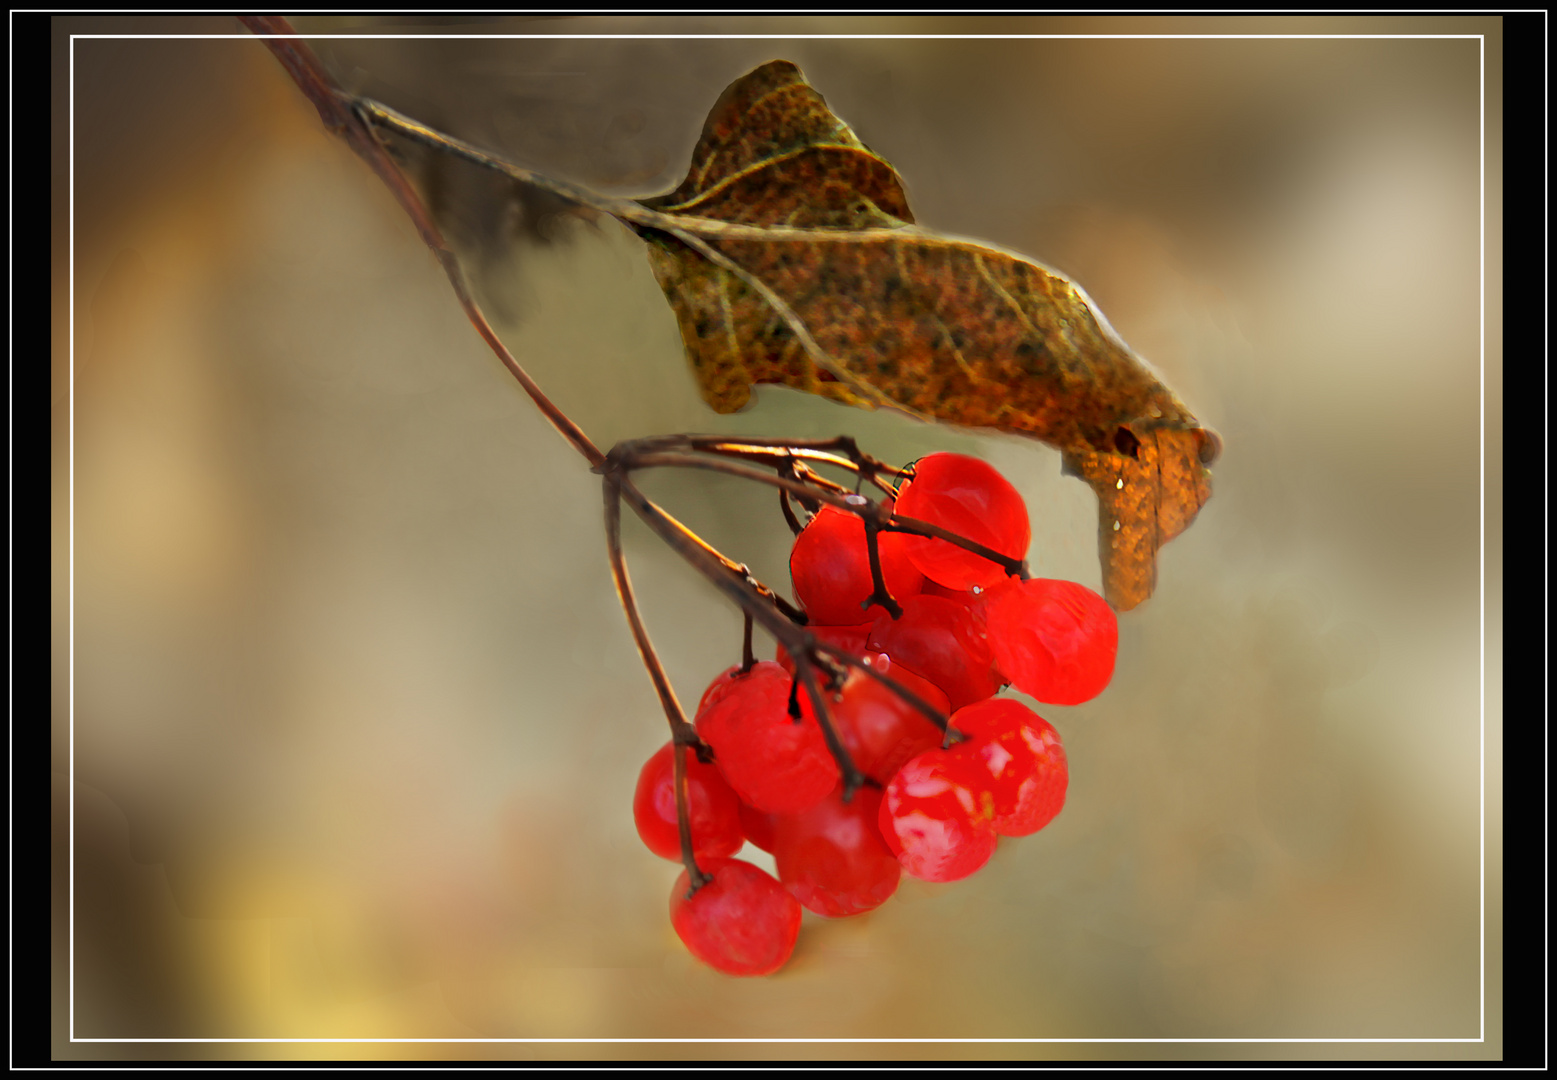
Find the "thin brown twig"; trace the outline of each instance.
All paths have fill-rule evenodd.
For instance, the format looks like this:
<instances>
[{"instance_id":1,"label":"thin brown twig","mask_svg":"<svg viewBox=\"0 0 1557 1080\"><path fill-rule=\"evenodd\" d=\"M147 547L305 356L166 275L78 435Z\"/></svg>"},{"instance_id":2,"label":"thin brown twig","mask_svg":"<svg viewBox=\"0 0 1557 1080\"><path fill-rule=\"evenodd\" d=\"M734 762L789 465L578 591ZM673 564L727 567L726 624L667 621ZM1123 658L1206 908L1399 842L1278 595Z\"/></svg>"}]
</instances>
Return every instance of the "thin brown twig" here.
<instances>
[{"instance_id":1,"label":"thin brown twig","mask_svg":"<svg viewBox=\"0 0 1557 1080\"><path fill-rule=\"evenodd\" d=\"M899 488L884 479L883 475L902 477L908 470L897 469L858 450L852 438L845 436L823 442L819 445L787 444L779 440L694 436L682 442L653 440L652 449L671 451L680 449L711 454L738 460L768 464L780 475L828 489L840 495L858 494L863 481L872 483L884 494L895 498ZM851 488L828 479L812 468L810 463L822 464L855 473L855 486ZM834 448L846 449L851 456L843 457L828 451ZM645 453L651 448L646 441L637 444Z\"/></svg>"},{"instance_id":2,"label":"thin brown twig","mask_svg":"<svg viewBox=\"0 0 1557 1080\"><path fill-rule=\"evenodd\" d=\"M646 500L652 511L658 515L688 543L719 563L734 578L746 582L766 600L779 610L792 622L803 624L806 620L805 614L755 577L747 565L738 563L724 555L688 527L651 500Z\"/></svg>"},{"instance_id":3,"label":"thin brown twig","mask_svg":"<svg viewBox=\"0 0 1557 1080\"><path fill-rule=\"evenodd\" d=\"M818 657L817 640L813 634L786 617L746 580L739 580L729 574L722 562L699 545L694 544L668 520L663 512L641 493L614 459L608 466L608 481L649 528L781 643L795 662L797 671L809 671L813 680ZM844 777L860 775L834 730L830 712L824 700L819 706L813 698L817 721ZM652 646L645 658L652 654Z\"/></svg>"},{"instance_id":4,"label":"thin brown twig","mask_svg":"<svg viewBox=\"0 0 1557 1080\"><path fill-rule=\"evenodd\" d=\"M605 516L609 559L617 592L636 644L666 714L672 731L673 779L681 856L690 884L688 898L711 879L697 866L691 835L685 760L685 747L695 747L702 759L706 748L682 709L639 615L620 541L620 510L621 494L614 479L608 476L604 480Z\"/></svg>"},{"instance_id":5,"label":"thin brown twig","mask_svg":"<svg viewBox=\"0 0 1557 1080\"><path fill-rule=\"evenodd\" d=\"M848 804L856 790L866 782L866 777L858 768L842 743L831 720L830 708L816 674L816 667L809 655L794 656L797 674L805 689L829 750L839 767L842 779L842 801Z\"/></svg>"},{"instance_id":6,"label":"thin brown twig","mask_svg":"<svg viewBox=\"0 0 1557 1080\"><path fill-rule=\"evenodd\" d=\"M753 650L753 620L750 613L743 611L743 626L742 659L740 670L742 674L749 673L755 665L756 659Z\"/></svg>"},{"instance_id":7,"label":"thin brown twig","mask_svg":"<svg viewBox=\"0 0 1557 1080\"><path fill-rule=\"evenodd\" d=\"M723 459L753 462L767 465L775 469L776 473L845 496L855 493L854 488L837 482L821 475L797 456L786 455L767 448L759 448L746 451L734 446L723 446L716 448L696 448L706 453L717 454Z\"/></svg>"},{"instance_id":8,"label":"thin brown twig","mask_svg":"<svg viewBox=\"0 0 1557 1080\"><path fill-rule=\"evenodd\" d=\"M238 16L240 21L263 40L307 98L313 103L327 129L339 137L379 176L411 219L424 243L431 249L448 278L458 300L472 325L557 431L595 468L604 462L605 456L565 413L554 404L500 340L472 296L456 255L445 241L428 208L363 117L357 98L344 92L285 18L277 16Z\"/></svg>"},{"instance_id":9,"label":"thin brown twig","mask_svg":"<svg viewBox=\"0 0 1557 1080\"><path fill-rule=\"evenodd\" d=\"M790 502L791 495L786 489L779 489L780 508L786 523L797 538L802 532L804 527L795 514Z\"/></svg>"},{"instance_id":10,"label":"thin brown twig","mask_svg":"<svg viewBox=\"0 0 1557 1080\"><path fill-rule=\"evenodd\" d=\"M624 609L632 634L669 719L673 738L679 743L696 746L701 742L686 715L653 648L638 611L620 540L620 492L613 478L607 478L605 484L605 510L609 560L617 593Z\"/></svg>"}]
</instances>

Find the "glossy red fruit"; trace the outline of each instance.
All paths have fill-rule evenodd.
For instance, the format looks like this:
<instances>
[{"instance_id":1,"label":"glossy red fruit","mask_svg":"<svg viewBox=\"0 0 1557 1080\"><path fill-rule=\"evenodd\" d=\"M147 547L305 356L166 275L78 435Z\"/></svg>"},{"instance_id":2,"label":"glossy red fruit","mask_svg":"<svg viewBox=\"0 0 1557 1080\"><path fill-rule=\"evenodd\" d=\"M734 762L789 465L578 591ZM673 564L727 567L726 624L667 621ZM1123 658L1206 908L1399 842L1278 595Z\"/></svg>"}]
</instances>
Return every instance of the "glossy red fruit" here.
<instances>
[{"instance_id":1,"label":"glossy red fruit","mask_svg":"<svg viewBox=\"0 0 1557 1080\"><path fill-rule=\"evenodd\" d=\"M905 601L903 617L895 620L883 614L873 625L867 640L867 649L888 655L894 668L904 668L943 689L953 710L994 695L1004 684L1004 678L995 665L991 643L980 619L968 605L939 596L921 595Z\"/></svg>"},{"instance_id":2,"label":"glossy red fruit","mask_svg":"<svg viewBox=\"0 0 1557 1080\"><path fill-rule=\"evenodd\" d=\"M745 840L739 814L739 800L717 768L699 761L691 748L682 748L686 764L688 815L696 858L732 856L739 851ZM633 805L635 822L641 839L650 850L663 858L679 860L681 855L674 788L673 744L668 742L648 760L640 772Z\"/></svg>"},{"instance_id":3,"label":"glossy red fruit","mask_svg":"<svg viewBox=\"0 0 1557 1080\"><path fill-rule=\"evenodd\" d=\"M993 798L985 782L982 770L975 764L938 749L922 754L905 764L885 788L878 820L883 837L899 858L905 872L924 880L944 882L965 878L983 866L996 849L997 837L993 824Z\"/></svg>"},{"instance_id":4,"label":"glossy red fruit","mask_svg":"<svg viewBox=\"0 0 1557 1080\"><path fill-rule=\"evenodd\" d=\"M842 917L862 913L883 904L896 891L903 868L879 832L879 808L882 792L869 788L858 789L848 804L841 802L841 786L812 808L797 815L781 815L776 818L774 857L779 879L806 908L827 917Z\"/></svg>"},{"instance_id":5,"label":"glossy red fruit","mask_svg":"<svg viewBox=\"0 0 1557 1080\"><path fill-rule=\"evenodd\" d=\"M739 818L746 839L761 850L772 853L774 849L774 832L776 815L761 811L744 803L739 803Z\"/></svg>"},{"instance_id":6,"label":"glossy red fruit","mask_svg":"<svg viewBox=\"0 0 1557 1080\"><path fill-rule=\"evenodd\" d=\"M942 587L929 588L927 579L927 586L923 594L948 600L966 609L972 620L976 639L991 646L991 658L993 662L993 651L988 632L987 618L984 606L984 597L991 589L977 586L969 590L953 590ZM1001 686L1009 684L1009 680L999 671L997 663L992 672ZM1007 577L1006 581L1018 580ZM999 588L998 584L990 588Z\"/></svg>"},{"instance_id":7,"label":"glossy red fruit","mask_svg":"<svg viewBox=\"0 0 1557 1080\"><path fill-rule=\"evenodd\" d=\"M844 625L867 622L883 610L879 605L863 606L874 592L864 522L856 515L825 504L797 537L791 552L790 567L795 595L813 624ZM908 559L902 533L879 533L878 552L884 584L899 602L920 590L925 577Z\"/></svg>"},{"instance_id":8,"label":"glossy red fruit","mask_svg":"<svg viewBox=\"0 0 1557 1080\"><path fill-rule=\"evenodd\" d=\"M1034 578L1025 582L1010 581L989 590L983 601L989 640L997 666L1016 687L1041 702L1062 705L1080 704L1099 695L1110 681L1114 670L1118 639L1117 620L1111 608L1098 593L1071 581Z\"/></svg>"},{"instance_id":9,"label":"glossy red fruit","mask_svg":"<svg viewBox=\"0 0 1557 1080\"><path fill-rule=\"evenodd\" d=\"M716 765L742 801L759 810L772 813L794 813L818 803L841 778L815 718L805 711L798 723L788 713L792 676L774 661L760 661L744 675L736 667L722 674L708 690L694 724L699 734L714 750Z\"/></svg>"},{"instance_id":10,"label":"glossy red fruit","mask_svg":"<svg viewBox=\"0 0 1557 1080\"><path fill-rule=\"evenodd\" d=\"M789 959L798 936L802 914L800 903L775 879L756 866L741 860L716 858L700 862L700 868L714 878L688 899L689 877L685 870L680 874L670 896L670 916L675 931L692 954L719 971L735 976L760 976L776 972Z\"/></svg>"},{"instance_id":11,"label":"glossy red fruit","mask_svg":"<svg viewBox=\"0 0 1557 1080\"><path fill-rule=\"evenodd\" d=\"M931 595L954 600L968 606L975 602L981 594L975 593L968 589L954 589L939 584L927 578L925 585L921 591L924 595Z\"/></svg>"},{"instance_id":12,"label":"glossy red fruit","mask_svg":"<svg viewBox=\"0 0 1557 1080\"><path fill-rule=\"evenodd\" d=\"M907 761L927 750L939 747L944 739L942 731L920 711L910 705L888 687L863 672L852 671L832 712L839 738L855 764L865 774L884 786ZM879 654L866 656L874 668L946 715L950 710L949 700L939 688Z\"/></svg>"},{"instance_id":13,"label":"glossy red fruit","mask_svg":"<svg viewBox=\"0 0 1557 1080\"><path fill-rule=\"evenodd\" d=\"M1025 504L1016 489L995 469L979 459L947 452L927 456L915 464L913 478L900 488L894 513L934 524L1014 559L1025 559L1030 541L1030 526ZM905 551L910 561L931 580L956 590L995 584L1006 576L1002 565L942 540L905 534Z\"/></svg>"},{"instance_id":14,"label":"glossy red fruit","mask_svg":"<svg viewBox=\"0 0 1557 1080\"><path fill-rule=\"evenodd\" d=\"M999 836L1026 836L1046 826L1062 809L1068 784L1068 766L1059 735L1048 722L1021 703L1012 699L996 698L961 709L951 717L952 727L970 737L949 750L953 756L976 762L984 770L994 802L993 826Z\"/></svg>"},{"instance_id":15,"label":"glossy red fruit","mask_svg":"<svg viewBox=\"0 0 1557 1080\"><path fill-rule=\"evenodd\" d=\"M748 673L742 671L738 665L727 669L719 674L707 687L700 699L695 715L700 715L744 683Z\"/></svg>"}]
</instances>

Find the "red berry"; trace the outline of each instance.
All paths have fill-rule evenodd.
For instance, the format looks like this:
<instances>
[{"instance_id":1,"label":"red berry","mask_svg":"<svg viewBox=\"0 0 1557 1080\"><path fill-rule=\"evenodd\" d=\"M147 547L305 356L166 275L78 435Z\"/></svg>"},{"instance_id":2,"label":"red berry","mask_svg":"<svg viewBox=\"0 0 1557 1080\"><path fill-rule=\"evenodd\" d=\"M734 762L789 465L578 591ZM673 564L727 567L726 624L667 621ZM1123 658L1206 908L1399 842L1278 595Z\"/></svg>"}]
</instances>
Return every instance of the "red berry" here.
<instances>
[{"instance_id":1,"label":"red berry","mask_svg":"<svg viewBox=\"0 0 1557 1080\"><path fill-rule=\"evenodd\" d=\"M688 899L689 877L685 870L679 875L670 897L670 916L675 931L692 954L723 973L740 976L768 975L778 970L789 959L797 939L802 915L800 903L776 880L759 868L742 860L712 858L699 864L713 878Z\"/></svg>"},{"instance_id":2,"label":"red berry","mask_svg":"<svg viewBox=\"0 0 1557 1080\"><path fill-rule=\"evenodd\" d=\"M774 832L777 815L758 810L742 802L739 805L739 819L746 839L761 850L772 853L774 849Z\"/></svg>"},{"instance_id":3,"label":"red berry","mask_svg":"<svg viewBox=\"0 0 1557 1080\"><path fill-rule=\"evenodd\" d=\"M732 856L741 849L745 839L739 815L739 800L715 765L700 762L691 747L685 747L688 811L694 854L698 858ZM634 817L640 837L649 849L663 858L679 860L681 855L674 788L673 743L667 743L651 757L641 770L634 798Z\"/></svg>"},{"instance_id":4,"label":"red berry","mask_svg":"<svg viewBox=\"0 0 1557 1080\"><path fill-rule=\"evenodd\" d=\"M795 595L813 623L839 626L867 621L884 609L878 605L864 606L874 591L863 519L851 513L825 504L797 537L791 553L790 566ZM903 534L881 533L877 536L879 560L884 584L898 602L918 592L925 578L906 557Z\"/></svg>"},{"instance_id":5,"label":"red berry","mask_svg":"<svg viewBox=\"0 0 1557 1080\"><path fill-rule=\"evenodd\" d=\"M878 818L884 839L895 852L906 872L925 881L951 881L966 877L983 866L995 850L997 838L993 823L993 800L980 767L940 749L927 751L905 764L886 787Z\"/></svg>"},{"instance_id":6,"label":"red berry","mask_svg":"<svg viewBox=\"0 0 1557 1080\"><path fill-rule=\"evenodd\" d=\"M943 528L1014 559L1025 558L1030 540L1030 525L1024 501L1014 487L990 465L978 459L958 454L936 453L917 461L913 478L900 488L894 513ZM993 585L1006 575L1000 564L943 540L904 534L905 550L910 561L931 580L954 589Z\"/></svg>"},{"instance_id":7,"label":"red berry","mask_svg":"<svg viewBox=\"0 0 1557 1080\"><path fill-rule=\"evenodd\" d=\"M903 617L895 620L883 614L873 625L866 644L869 650L888 654L894 668L905 668L941 688L946 694L953 710L994 695L1006 681L995 667L991 643L980 620L971 607L939 596L919 595L905 601Z\"/></svg>"},{"instance_id":8,"label":"red berry","mask_svg":"<svg viewBox=\"0 0 1557 1080\"><path fill-rule=\"evenodd\" d=\"M976 762L985 772L994 803L993 825L998 835L1026 836L1046 826L1063 807L1068 781L1068 766L1058 733L1049 723L1017 700L998 698L965 707L951 717L952 726L970 738L950 748L951 755Z\"/></svg>"},{"instance_id":9,"label":"red berry","mask_svg":"<svg viewBox=\"0 0 1557 1080\"><path fill-rule=\"evenodd\" d=\"M819 802L841 778L816 719L805 709L797 722L788 713L792 676L774 661L759 661L743 676L736 668L723 673L708 690L695 722L699 734L713 749L717 766L741 800L759 810L775 813L795 813Z\"/></svg>"},{"instance_id":10,"label":"red berry","mask_svg":"<svg viewBox=\"0 0 1557 1080\"><path fill-rule=\"evenodd\" d=\"M861 671L852 671L832 712L839 738L860 771L885 785L906 762L924 751L941 746L944 734L932 721L885 685ZM939 688L902 667L894 665L882 654L867 657L874 668L943 713L951 711L948 699Z\"/></svg>"},{"instance_id":11,"label":"red berry","mask_svg":"<svg viewBox=\"0 0 1557 1080\"><path fill-rule=\"evenodd\" d=\"M1042 702L1061 705L1080 704L1099 695L1113 675L1118 639L1117 618L1101 596L1074 582L1036 578L1023 582L1011 581L989 590L983 601L990 642L998 668L1019 689Z\"/></svg>"},{"instance_id":12,"label":"red berry","mask_svg":"<svg viewBox=\"0 0 1557 1080\"><path fill-rule=\"evenodd\" d=\"M975 602L982 593L974 593L968 589L953 589L934 582L927 578L925 585L921 592L926 595L930 595L953 600L967 605Z\"/></svg>"},{"instance_id":13,"label":"red berry","mask_svg":"<svg viewBox=\"0 0 1557 1080\"><path fill-rule=\"evenodd\" d=\"M747 674L742 672L740 666L734 666L720 673L705 690L699 702L695 715L700 715L728 695L736 688L742 684Z\"/></svg>"},{"instance_id":14,"label":"red berry","mask_svg":"<svg viewBox=\"0 0 1557 1080\"><path fill-rule=\"evenodd\" d=\"M848 805L841 802L841 786L812 808L797 815L780 815L776 820L774 856L779 879L806 908L827 917L841 917L862 913L883 904L897 889L902 867L883 839L878 825L881 792L870 788L859 788Z\"/></svg>"}]
</instances>

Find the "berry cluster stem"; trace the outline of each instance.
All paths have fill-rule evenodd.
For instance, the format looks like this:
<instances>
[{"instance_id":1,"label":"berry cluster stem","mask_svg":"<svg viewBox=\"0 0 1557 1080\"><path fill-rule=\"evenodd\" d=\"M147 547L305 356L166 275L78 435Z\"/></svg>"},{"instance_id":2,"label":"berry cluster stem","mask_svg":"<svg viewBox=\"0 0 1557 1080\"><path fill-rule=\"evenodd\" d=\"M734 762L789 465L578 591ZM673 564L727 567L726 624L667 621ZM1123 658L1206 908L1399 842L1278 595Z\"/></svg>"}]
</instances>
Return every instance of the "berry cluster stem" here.
<instances>
[{"instance_id":1,"label":"berry cluster stem","mask_svg":"<svg viewBox=\"0 0 1557 1080\"><path fill-rule=\"evenodd\" d=\"M1011 576L1026 580L1029 575L1025 560L1009 556L932 523L894 514L886 516L878 504L867 500L862 503L846 488L833 484L834 491L782 475L772 475L720 457L702 455L693 451L737 456L732 452L743 445L736 440L726 438L711 446L698 445L693 436L677 436L619 443L611 452L612 458L632 469L663 467L695 468L724 473L782 489L797 497L813 499L861 517L869 524L873 518L879 531L898 532L943 540L998 564ZM684 440L685 450L662 449L670 438ZM888 492L895 490L882 482Z\"/></svg>"},{"instance_id":2,"label":"berry cluster stem","mask_svg":"<svg viewBox=\"0 0 1557 1080\"><path fill-rule=\"evenodd\" d=\"M816 639L800 625L804 615L754 579L746 568L724 558L642 494L626 475L633 467L632 443L615 446L600 471L605 475L608 529L612 528L613 570L617 573L618 589L642 654L659 691L664 672L643 628L629 587L623 590L627 570L620 554L619 511L611 509L624 500L650 528L785 647L795 660L798 680L805 686L822 733L843 777L846 791L851 792L866 781L838 737L816 671L823 661ZM666 681L661 695L674 729L686 719ZM830 670L828 684L834 681Z\"/></svg>"},{"instance_id":3,"label":"berry cluster stem","mask_svg":"<svg viewBox=\"0 0 1557 1080\"><path fill-rule=\"evenodd\" d=\"M879 535L882 527L874 515L863 515L869 565L872 577L873 589L871 595L861 604L862 610L867 610L873 604L878 604L884 608L894 620L902 617L903 608L891 594L885 583L881 563L879 549Z\"/></svg>"},{"instance_id":4,"label":"berry cluster stem","mask_svg":"<svg viewBox=\"0 0 1557 1080\"><path fill-rule=\"evenodd\" d=\"M743 611L743 627L742 660L740 669L743 674L750 672L756 663L753 647L753 617L749 611Z\"/></svg>"},{"instance_id":5,"label":"berry cluster stem","mask_svg":"<svg viewBox=\"0 0 1557 1080\"><path fill-rule=\"evenodd\" d=\"M711 879L698 867L694 856L688 808L684 746L694 746L703 757L707 749L688 720L650 640L639 614L620 541L620 490L608 476L604 485L606 527L609 559L618 596L640 654L670 724L675 751L673 755L674 787L682 861L691 884L689 896Z\"/></svg>"}]
</instances>

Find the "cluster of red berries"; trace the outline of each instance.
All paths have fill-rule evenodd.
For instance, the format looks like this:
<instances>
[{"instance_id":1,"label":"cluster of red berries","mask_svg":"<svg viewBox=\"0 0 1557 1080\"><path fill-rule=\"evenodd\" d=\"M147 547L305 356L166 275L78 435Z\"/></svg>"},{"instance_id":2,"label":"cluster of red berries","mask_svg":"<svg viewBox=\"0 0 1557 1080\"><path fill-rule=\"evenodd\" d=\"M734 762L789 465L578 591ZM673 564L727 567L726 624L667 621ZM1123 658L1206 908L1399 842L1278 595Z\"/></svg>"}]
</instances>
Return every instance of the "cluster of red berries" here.
<instances>
[{"instance_id":1,"label":"cluster of red berries","mask_svg":"<svg viewBox=\"0 0 1557 1080\"><path fill-rule=\"evenodd\" d=\"M1069 772L1059 736L1050 724L1017 700L993 696L1008 683L1043 703L1078 704L1099 695L1111 679L1117 644L1116 617L1098 594L1072 582L1009 576L1025 557L1031 534L1021 496L996 470L978 459L943 452L921 460L884 511L939 527L1004 557L1004 563L942 539L883 529L875 534L880 579L902 610L896 618L880 604L863 517L824 504L796 538L789 568L808 632L864 661L828 688L828 715L838 742L866 781L846 799L842 773L789 656L728 669L711 683L696 710L696 733L713 753L709 763L684 746L687 805L694 859L711 881L694 890L684 870L671 894L671 923L692 953L719 970L736 975L770 974L787 962L799 931L802 907L834 918L870 911L891 897L903 872L927 881L950 881L969 876L989 860L999 836L1027 836L1050 822L1063 806ZM634 806L639 835L662 858L681 858L671 743L642 768ZM774 856L778 879L734 856L748 840ZM950 720L947 732L878 675Z\"/></svg>"}]
</instances>

